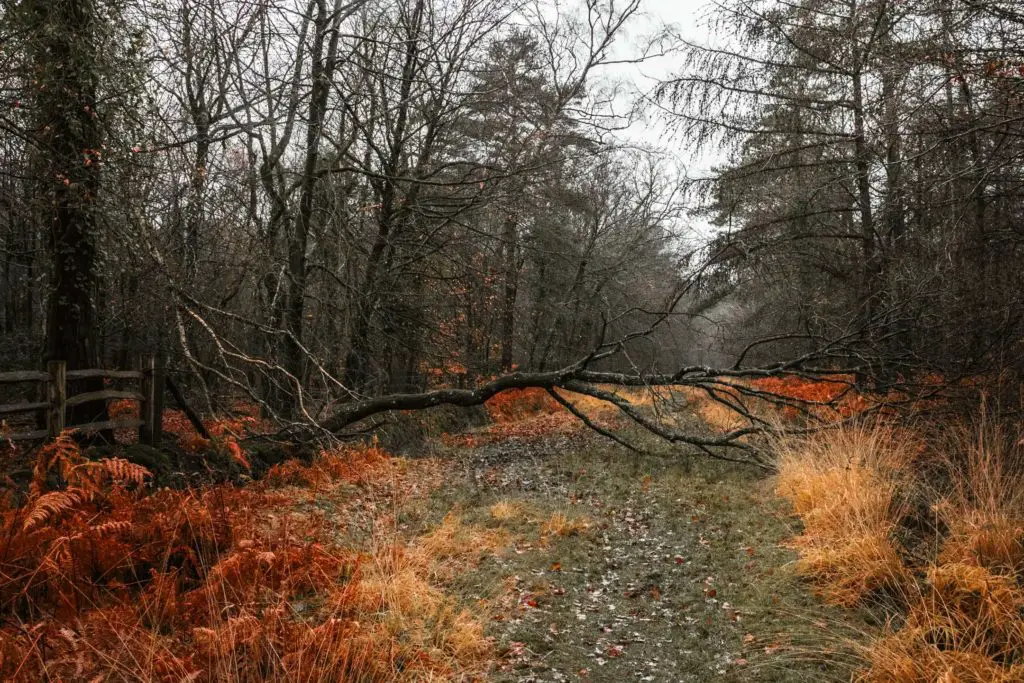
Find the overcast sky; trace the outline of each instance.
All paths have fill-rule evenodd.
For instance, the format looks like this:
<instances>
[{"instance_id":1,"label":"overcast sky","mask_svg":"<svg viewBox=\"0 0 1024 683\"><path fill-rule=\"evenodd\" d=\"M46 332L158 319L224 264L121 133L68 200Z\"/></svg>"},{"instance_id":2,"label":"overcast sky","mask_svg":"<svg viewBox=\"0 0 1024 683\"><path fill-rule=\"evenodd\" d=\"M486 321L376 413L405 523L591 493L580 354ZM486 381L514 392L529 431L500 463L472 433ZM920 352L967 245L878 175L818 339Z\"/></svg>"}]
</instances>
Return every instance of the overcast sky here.
<instances>
[{"instance_id":1,"label":"overcast sky","mask_svg":"<svg viewBox=\"0 0 1024 683\"><path fill-rule=\"evenodd\" d=\"M641 7L642 16L636 17L626 37L616 45L618 56L622 58L636 55L645 36L649 36L667 25L684 38L700 43L715 43L715 36L709 36L699 19L708 12L712 0L643 0ZM651 58L638 65L622 65L609 69L605 75L610 79L629 82L638 92L648 92L656 86L658 82L668 78L679 70L679 54L670 54ZM635 123L626 134L627 138L638 143L657 146L674 153L680 152L672 139L666 133L665 124L649 120ZM694 162L685 155L681 155L687 163ZM623 97L623 108L631 98Z\"/></svg>"},{"instance_id":2,"label":"overcast sky","mask_svg":"<svg viewBox=\"0 0 1024 683\"><path fill-rule=\"evenodd\" d=\"M710 35L703 20L714 0L643 0L642 11L644 16L634 23L627 39L617 46L623 56L636 54L638 41L667 24L672 27L685 39L701 44L713 44L724 42L721 36ZM666 152L676 161L679 173L690 176L705 176L713 165L722 160L722 155L714 151L706 152L697 157L691 155L682 142L671 135L664 122L652 115L645 120L637 121L621 136L629 141ZM671 54L636 65L625 65L614 69L608 74L611 78L631 81L640 92L647 92L679 70L680 56ZM706 219L691 216L684 221L697 240L705 240L712 230Z\"/></svg>"},{"instance_id":3,"label":"overcast sky","mask_svg":"<svg viewBox=\"0 0 1024 683\"><path fill-rule=\"evenodd\" d=\"M708 34L701 21L711 4L711 0L643 0L642 9L643 16L634 22L627 38L617 46L622 56L636 54L638 41L665 25L669 25L685 38L700 43L715 43L715 37ZM669 77L678 69L679 55L670 55L654 58L637 65L626 65L610 70L609 77L631 81L640 92L647 92L654 88L659 81ZM626 137L639 143L659 147L676 155L695 172L705 169L709 163L706 159L691 159L667 133L664 124L653 119L635 123L627 133Z\"/></svg>"}]
</instances>

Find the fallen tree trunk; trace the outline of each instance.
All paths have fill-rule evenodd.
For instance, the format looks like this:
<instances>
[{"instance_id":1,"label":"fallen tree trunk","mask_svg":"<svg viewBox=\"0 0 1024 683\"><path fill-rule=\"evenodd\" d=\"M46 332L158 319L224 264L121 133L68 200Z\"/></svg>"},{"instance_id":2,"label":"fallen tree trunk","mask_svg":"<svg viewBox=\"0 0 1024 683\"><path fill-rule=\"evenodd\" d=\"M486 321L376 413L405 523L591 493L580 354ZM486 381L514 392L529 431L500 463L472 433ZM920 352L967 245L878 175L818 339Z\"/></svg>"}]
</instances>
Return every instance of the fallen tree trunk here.
<instances>
[{"instance_id":1,"label":"fallen tree trunk","mask_svg":"<svg viewBox=\"0 0 1024 683\"><path fill-rule=\"evenodd\" d=\"M761 377L785 371L783 367L771 370L731 371L719 372L703 367L691 367L670 375L645 376L585 370L585 362L551 372L517 372L502 376L473 389L442 389L420 393L400 393L350 402L342 405L328 418L319 424L321 430L337 435L347 428L375 415L392 411L420 410L446 405L468 408L481 405L505 390L542 389L553 395L556 401L584 424L598 433L634 451L641 450L620 436L599 427L583 412L571 404L565 393L589 396L613 406L635 425L669 443L690 445L715 458L767 467L767 463L744 438L762 431L766 425L735 400L740 394L757 395L762 393L727 382L745 377ZM750 420L750 426L737 429L715 436L701 436L680 432L665 425L655 417L650 416L626 397L614 392L614 386L634 388L677 387L699 388L704 390L712 400L720 401ZM743 458L736 458L723 455L725 447L745 452Z\"/></svg>"},{"instance_id":2,"label":"fallen tree trunk","mask_svg":"<svg viewBox=\"0 0 1024 683\"><path fill-rule=\"evenodd\" d=\"M565 370L541 373L515 373L503 376L474 389L443 389L413 394L393 394L344 404L330 417L320 424L321 428L334 433L375 414L395 410L416 410L448 405L463 407L479 406L501 392L516 389L539 388L545 389L557 387L571 378L571 373Z\"/></svg>"},{"instance_id":3,"label":"fallen tree trunk","mask_svg":"<svg viewBox=\"0 0 1024 683\"><path fill-rule=\"evenodd\" d=\"M183 393L170 376L165 377L166 386L177 404L182 410L189 421L200 436L208 440L212 438L202 421L201 417L189 404L185 398Z\"/></svg>"}]
</instances>

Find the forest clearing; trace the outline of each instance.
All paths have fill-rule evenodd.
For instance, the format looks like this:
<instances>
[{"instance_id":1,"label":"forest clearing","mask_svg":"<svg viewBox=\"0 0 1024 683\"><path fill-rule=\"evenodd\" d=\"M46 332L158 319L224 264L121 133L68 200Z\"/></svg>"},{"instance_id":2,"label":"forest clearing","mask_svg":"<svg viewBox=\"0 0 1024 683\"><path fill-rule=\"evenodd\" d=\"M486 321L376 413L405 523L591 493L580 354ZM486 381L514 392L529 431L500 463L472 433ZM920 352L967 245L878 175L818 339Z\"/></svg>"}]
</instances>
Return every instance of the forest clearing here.
<instances>
[{"instance_id":1,"label":"forest clearing","mask_svg":"<svg viewBox=\"0 0 1024 683\"><path fill-rule=\"evenodd\" d=\"M1020 680L1024 594L1016 584L1024 567L1021 477L999 467L1016 445L992 423L966 429L940 446L961 449L954 460L925 438L879 417L849 424L836 408L842 426L775 442L777 474L770 476L746 465L653 448L640 456L596 433L548 396L525 390L489 404L484 425L420 439L414 457L394 457L374 441L275 464L252 481L246 434L259 425L253 417L209 422L214 442L204 442L178 413L165 422L178 450L210 461L217 450L236 464L234 481L175 489L153 487L154 472L119 457L89 457L66 435L36 453L30 491L21 505L9 491L4 514L4 626L0 670L7 680L235 681L240 680L362 681L415 680L706 680L1011 681ZM714 422L713 401L664 395L694 431L730 428ZM578 397L573 404L607 426L630 431L613 412ZM792 395L835 390L794 380L784 389ZM155 450L128 444L121 454L136 459ZM16 471L17 447L6 444L7 467ZM928 480L915 476L913 467L934 472Z\"/></svg>"},{"instance_id":2,"label":"forest clearing","mask_svg":"<svg viewBox=\"0 0 1024 683\"><path fill-rule=\"evenodd\" d=\"M1024 683L1024 15L1017 0L5 0L0 3L0 679L28 683L297 683L419 681L850 681L854 683Z\"/></svg>"}]
</instances>

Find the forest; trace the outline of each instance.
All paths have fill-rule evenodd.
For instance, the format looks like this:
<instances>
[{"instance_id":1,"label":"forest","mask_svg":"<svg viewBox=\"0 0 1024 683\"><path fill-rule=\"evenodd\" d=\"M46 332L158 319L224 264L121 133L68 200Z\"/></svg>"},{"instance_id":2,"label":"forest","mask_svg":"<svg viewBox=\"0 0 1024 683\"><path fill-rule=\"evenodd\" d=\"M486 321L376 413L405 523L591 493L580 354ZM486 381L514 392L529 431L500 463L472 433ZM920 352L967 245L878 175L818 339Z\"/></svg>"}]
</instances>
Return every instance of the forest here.
<instances>
[{"instance_id":1,"label":"forest","mask_svg":"<svg viewBox=\"0 0 1024 683\"><path fill-rule=\"evenodd\" d=\"M1012 0L1 0L0 26L0 679L15 681L723 681L1024 682L1024 9Z\"/></svg>"}]
</instances>

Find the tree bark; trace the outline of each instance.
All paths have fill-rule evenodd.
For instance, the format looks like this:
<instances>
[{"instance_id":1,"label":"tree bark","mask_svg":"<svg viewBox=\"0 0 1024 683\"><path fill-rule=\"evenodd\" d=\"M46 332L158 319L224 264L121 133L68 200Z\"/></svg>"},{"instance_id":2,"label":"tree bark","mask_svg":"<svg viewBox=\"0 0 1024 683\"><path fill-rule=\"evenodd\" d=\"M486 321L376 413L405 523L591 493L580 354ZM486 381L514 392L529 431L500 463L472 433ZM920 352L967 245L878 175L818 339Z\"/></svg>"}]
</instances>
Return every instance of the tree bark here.
<instances>
[{"instance_id":1,"label":"tree bark","mask_svg":"<svg viewBox=\"0 0 1024 683\"><path fill-rule=\"evenodd\" d=\"M287 296L280 298L284 309L281 317L285 333L282 362L286 371L301 385L305 379L305 359L302 345L307 281L307 254L309 235L312 224L318 167L320 163L320 144L327 112L328 98L335 68L341 16L341 0L335 0L333 8L329 12L326 0L316 0L317 17L314 23L314 44L310 55L312 88L305 140L305 157L299 197L299 212L288 237L287 282ZM279 408L283 416L293 417L299 407L295 396L302 387L298 387Z\"/></svg>"},{"instance_id":2,"label":"tree bark","mask_svg":"<svg viewBox=\"0 0 1024 683\"><path fill-rule=\"evenodd\" d=\"M870 187L870 161L867 140L863 86L865 56L858 44L857 25L858 6L855 0L851 4L851 39L853 44L852 63L852 79L854 142L854 161L857 209L860 218L862 285L860 300L861 315L863 322L862 329L868 331L865 343L870 347L874 344L875 319L877 314L881 280L881 265L878 255Z\"/></svg>"},{"instance_id":3,"label":"tree bark","mask_svg":"<svg viewBox=\"0 0 1024 683\"><path fill-rule=\"evenodd\" d=\"M366 390L370 382L371 358L370 337L373 321L379 305L380 289L378 280L392 242L396 219L397 179L406 143L406 131L409 121L412 89L420 51L420 37L426 0L416 0L409 22L400 88L398 109L390 136L390 150L382 177L375 183L380 199L379 203L377 233L369 254L362 282L361 297L357 303L354 323L345 365L344 383L352 389L359 391Z\"/></svg>"},{"instance_id":4,"label":"tree bark","mask_svg":"<svg viewBox=\"0 0 1024 683\"><path fill-rule=\"evenodd\" d=\"M520 263L517 217L511 214L506 217L504 222L503 239L504 261L504 275L501 326L501 347L500 368L501 372L508 372L512 369L514 357L515 311L518 294Z\"/></svg>"},{"instance_id":5,"label":"tree bark","mask_svg":"<svg viewBox=\"0 0 1024 683\"><path fill-rule=\"evenodd\" d=\"M51 279L47 310L46 359L66 361L68 371L99 366L96 310L99 293L98 251L100 247L97 200L101 187L101 171L104 134L97 107L98 76L97 24L100 20L93 0L32 0L29 11L36 37L33 60L41 76L36 95L39 118L39 140L47 163L47 180L51 200L49 242L52 262ZM108 420L104 401L71 407L66 424ZM78 393L102 389L102 380L79 380L69 392Z\"/></svg>"}]
</instances>

